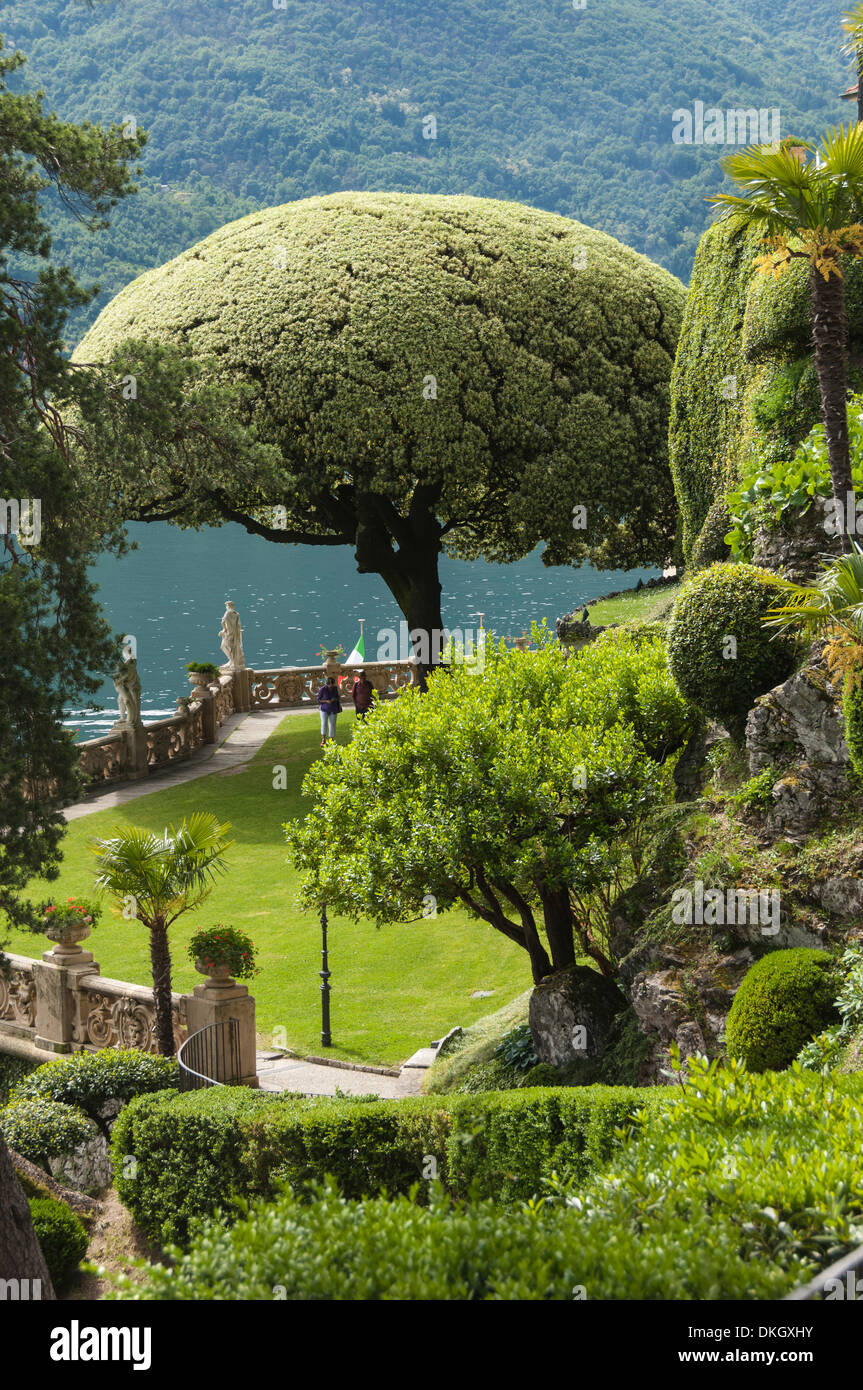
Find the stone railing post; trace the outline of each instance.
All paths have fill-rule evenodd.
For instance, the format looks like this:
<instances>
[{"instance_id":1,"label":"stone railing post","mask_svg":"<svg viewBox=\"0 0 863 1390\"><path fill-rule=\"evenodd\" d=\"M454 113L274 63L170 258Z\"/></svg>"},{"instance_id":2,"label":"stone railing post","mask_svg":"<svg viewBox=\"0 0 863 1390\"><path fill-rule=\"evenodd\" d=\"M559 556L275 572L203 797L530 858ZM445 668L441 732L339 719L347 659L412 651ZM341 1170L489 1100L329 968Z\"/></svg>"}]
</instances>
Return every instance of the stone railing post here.
<instances>
[{"instance_id":1,"label":"stone railing post","mask_svg":"<svg viewBox=\"0 0 863 1390\"><path fill-rule=\"evenodd\" d=\"M77 995L80 981L85 975L98 976L101 971L92 954L81 949L78 942L89 935L89 929L71 927L58 930L53 949L44 953L41 961L33 963L33 975L36 988L36 1024L35 1046L59 1053L72 1051L73 1031L77 1009Z\"/></svg>"},{"instance_id":2,"label":"stone railing post","mask_svg":"<svg viewBox=\"0 0 863 1390\"><path fill-rule=\"evenodd\" d=\"M252 672L246 667L233 670L233 688L234 708L236 712L248 712L251 708L251 682Z\"/></svg>"},{"instance_id":3,"label":"stone railing post","mask_svg":"<svg viewBox=\"0 0 863 1390\"><path fill-rule=\"evenodd\" d=\"M259 1085L256 1067L256 1046L255 1001L245 986L230 978L208 978L204 984L195 987L192 994L185 996L187 1032L189 1036L209 1025L234 1019L238 1022L239 1045L239 1084L255 1087ZM214 1075L211 1079L226 1082L230 1077Z\"/></svg>"}]
</instances>

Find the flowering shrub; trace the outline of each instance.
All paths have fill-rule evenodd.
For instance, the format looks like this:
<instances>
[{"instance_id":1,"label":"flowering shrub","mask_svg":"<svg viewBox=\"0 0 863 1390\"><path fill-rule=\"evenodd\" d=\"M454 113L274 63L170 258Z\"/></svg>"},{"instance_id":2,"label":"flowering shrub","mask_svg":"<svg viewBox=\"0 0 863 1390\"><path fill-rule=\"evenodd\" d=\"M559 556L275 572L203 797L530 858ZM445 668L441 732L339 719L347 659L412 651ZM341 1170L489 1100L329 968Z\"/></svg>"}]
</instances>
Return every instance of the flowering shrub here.
<instances>
[{"instance_id":1,"label":"flowering shrub","mask_svg":"<svg viewBox=\"0 0 863 1390\"><path fill-rule=\"evenodd\" d=\"M220 923L212 928L200 930L194 934L189 944L188 953L193 962L199 960L208 968L223 965L228 967L233 978L249 978L259 973L254 959L255 949L251 939L236 928Z\"/></svg>"},{"instance_id":2,"label":"flowering shrub","mask_svg":"<svg viewBox=\"0 0 863 1390\"><path fill-rule=\"evenodd\" d=\"M50 927L62 927L81 924L94 926L102 912L98 905L86 899L70 897L64 902L49 902L41 905L43 929Z\"/></svg>"}]
</instances>

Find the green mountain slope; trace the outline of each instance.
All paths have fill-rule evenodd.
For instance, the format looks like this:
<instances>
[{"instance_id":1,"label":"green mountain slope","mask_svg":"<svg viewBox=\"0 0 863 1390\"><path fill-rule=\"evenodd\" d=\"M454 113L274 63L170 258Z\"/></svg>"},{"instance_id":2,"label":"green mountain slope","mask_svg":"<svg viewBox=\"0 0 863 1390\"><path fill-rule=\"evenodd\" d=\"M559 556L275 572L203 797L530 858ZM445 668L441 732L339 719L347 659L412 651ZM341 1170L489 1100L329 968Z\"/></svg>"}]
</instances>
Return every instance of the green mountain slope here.
<instances>
[{"instance_id":1,"label":"green mountain slope","mask_svg":"<svg viewBox=\"0 0 863 1390\"><path fill-rule=\"evenodd\" d=\"M566 0L286 0L284 10L265 0L109 0L89 11L80 0L17 0L0 6L0 27L28 56L27 81L40 84L59 113L71 119L135 120L150 131L142 196L117 212L112 228L92 239L64 215L56 248L85 280L101 280L104 300L136 274L172 256L220 224L260 206L343 189L462 193L518 200L582 220L619 238L687 280L698 239L710 215L704 199L719 186L721 147L672 143L672 111L695 106L780 108L782 132L807 136L853 113L837 96L851 79L839 55L841 0L587 0L582 10ZM436 118L436 139L424 138L424 117Z\"/></svg>"}]
</instances>

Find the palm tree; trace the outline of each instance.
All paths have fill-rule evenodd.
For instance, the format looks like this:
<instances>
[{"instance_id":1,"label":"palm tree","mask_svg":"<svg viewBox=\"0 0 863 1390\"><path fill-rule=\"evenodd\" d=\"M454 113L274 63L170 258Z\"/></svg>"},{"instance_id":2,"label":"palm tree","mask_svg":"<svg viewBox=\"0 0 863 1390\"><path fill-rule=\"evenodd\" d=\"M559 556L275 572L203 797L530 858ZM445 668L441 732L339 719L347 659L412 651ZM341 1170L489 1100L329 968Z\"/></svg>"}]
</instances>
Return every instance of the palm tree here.
<instances>
[{"instance_id":1,"label":"palm tree","mask_svg":"<svg viewBox=\"0 0 863 1390\"><path fill-rule=\"evenodd\" d=\"M827 638L826 656L832 675L850 677L853 684L858 679L863 659L863 548L853 541L851 553L828 561L812 585L798 585L776 575L772 580L778 591L777 601L767 612L764 625L785 633L796 632L810 641Z\"/></svg>"},{"instance_id":2,"label":"palm tree","mask_svg":"<svg viewBox=\"0 0 863 1390\"><path fill-rule=\"evenodd\" d=\"M858 81L856 94L858 122L863 122L863 4L858 3L849 10L844 12L842 18L842 27L849 36L841 51L855 60Z\"/></svg>"},{"instance_id":3,"label":"palm tree","mask_svg":"<svg viewBox=\"0 0 863 1390\"><path fill-rule=\"evenodd\" d=\"M149 928L157 1041L160 1054L173 1057L171 961L167 929L180 915L198 906L211 892L216 876L225 870L224 853L231 842L225 837L230 825L219 823L211 813L195 813L177 827L169 826L160 834L138 826L119 826L112 837L89 842L100 863L95 885L115 898L131 916Z\"/></svg>"},{"instance_id":4,"label":"palm tree","mask_svg":"<svg viewBox=\"0 0 863 1390\"><path fill-rule=\"evenodd\" d=\"M863 125L834 128L824 136L814 162L800 156L814 147L803 141L784 141L781 147L754 146L724 157L720 165L741 190L740 194L722 194L710 200L723 208L722 216L745 228L761 228L768 253L755 258L756 269L777 277L796 259L808 260L814 352L833 493L839 515L845 518L849 494L854 515L847 416L847 332L844 280L840 262L843 255L863 256ZM852 548L843 519L842 546L846 554Z\"/></svg>"}]
</instances>

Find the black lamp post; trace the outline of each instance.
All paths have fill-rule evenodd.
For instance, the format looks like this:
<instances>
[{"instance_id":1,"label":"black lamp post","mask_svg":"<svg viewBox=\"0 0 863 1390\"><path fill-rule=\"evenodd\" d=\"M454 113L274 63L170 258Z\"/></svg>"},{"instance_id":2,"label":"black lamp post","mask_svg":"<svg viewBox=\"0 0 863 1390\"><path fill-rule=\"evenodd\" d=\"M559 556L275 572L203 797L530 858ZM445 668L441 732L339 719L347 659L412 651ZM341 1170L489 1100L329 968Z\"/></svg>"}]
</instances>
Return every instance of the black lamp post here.
<instances>
[{"instance_id":1,"label":"black lamp post","mask_svg":"<svg viewBox=\"0 0 863 1390\"><path fill-rule=\"evenodd\" d=\"M322 1026L321 1037L321 1043L323 1047L331 1046L330 1009L330 988L329 981L331 973L328 968L327 929L328 924L326 906L322 904L321 911L322 949L322 968L319 973L322 980L321 991Z\"/></svg>"}]
</instances>

